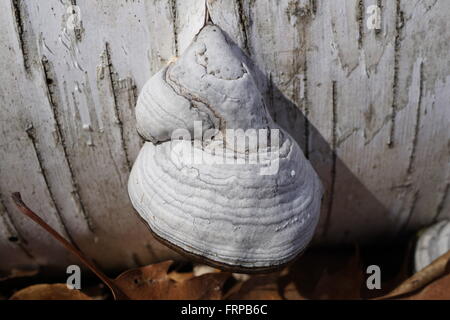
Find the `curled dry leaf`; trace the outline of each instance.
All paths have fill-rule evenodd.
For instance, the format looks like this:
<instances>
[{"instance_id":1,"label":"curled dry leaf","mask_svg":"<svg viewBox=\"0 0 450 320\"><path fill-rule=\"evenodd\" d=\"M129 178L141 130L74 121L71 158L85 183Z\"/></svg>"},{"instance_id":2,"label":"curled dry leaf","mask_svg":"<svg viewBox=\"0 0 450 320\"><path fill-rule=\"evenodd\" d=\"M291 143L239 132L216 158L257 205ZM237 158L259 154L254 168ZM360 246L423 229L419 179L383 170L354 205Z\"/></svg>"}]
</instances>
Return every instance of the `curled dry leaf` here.
<instances>
[{"instance_id":1,"label":"curled dry leaf","mask_svg":"<svg viewBox=\"0 0 450 320\"><path fill-rule=\"evenodd\" d=\"M222 289L225 282L231 275L228 273L211 273L178 281L173 280L168 274L168 270L172 262L168 261L161 263L126 271L114 280L116 284L130 299L137 300L216 300L222 298Z\"/></svg>"},{"instance_id":2,"label":"curled dry leaf","mask_svg":"<svg viewBox=\"0 0 450 320\"><path fill-rule=\"evenodd\" d=\"M75 289L69 289L66 284L40 284L36 285L33 285L16 292L9 300L92 300L92 298L86 295L80 291Z\"/></svg>"}]
</instances>

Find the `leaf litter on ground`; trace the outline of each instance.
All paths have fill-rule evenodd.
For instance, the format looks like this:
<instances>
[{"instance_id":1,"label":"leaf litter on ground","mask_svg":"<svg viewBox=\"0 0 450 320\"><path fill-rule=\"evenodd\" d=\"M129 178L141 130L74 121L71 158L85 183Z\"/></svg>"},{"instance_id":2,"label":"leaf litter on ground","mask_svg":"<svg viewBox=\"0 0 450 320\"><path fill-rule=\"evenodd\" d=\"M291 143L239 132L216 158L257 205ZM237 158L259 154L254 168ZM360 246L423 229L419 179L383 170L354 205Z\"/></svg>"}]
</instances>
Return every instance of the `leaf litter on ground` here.
<instances>
[{"instance_id":1,"label":"leaf litter on ground","mask_svg":"<svg viewBox=\"0 0 450 320\"><path fill-rule=\"evenodd\" d=\"M422 271L410 276L409 271L412 249L411 242L403 251L399 268L388 267L396 272L382 281L382 290L368 290L366 282L368 277L366 270L369 263L362 258L361 250L356 246L350 250L344 250L332 248L316 250L309 250L295 262L281 271L259 275L235 275L202 265L197 265L187 272L169 271L173 261L167 261L125 271L114 279L108 277L88 258L25 205L19 193L14 193L13 199L20 211L44 229L72 253L104 283L110 289L114 299L133 299L170 300L174 299L193 300L225 299L232 300L296 300L317 299L321 300L374 299L421 299L450 299L450 252L440 257ZM69 290L65 284L41 284L28 287L15 293L10 299L93 299L78 290ZM390 256L384 260L389 261Z\"/></svg>"}]
</instances>

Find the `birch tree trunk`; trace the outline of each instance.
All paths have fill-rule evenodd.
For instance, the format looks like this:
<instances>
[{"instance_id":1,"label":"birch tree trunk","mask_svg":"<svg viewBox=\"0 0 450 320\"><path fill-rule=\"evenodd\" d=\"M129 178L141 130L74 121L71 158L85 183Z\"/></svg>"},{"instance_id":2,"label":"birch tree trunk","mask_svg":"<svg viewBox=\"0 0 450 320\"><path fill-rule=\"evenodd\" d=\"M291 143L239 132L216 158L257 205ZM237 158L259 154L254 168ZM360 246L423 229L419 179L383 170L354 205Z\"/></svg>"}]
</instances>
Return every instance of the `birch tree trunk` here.
<instances>
[{"instance_id":1,"label":"birch tree trunk","mask_svg":"<svg viewBox=\"0 0 450 320\"><path fill-rule=\"evenodd\" d=\"M207 0L211 21L219 26L254 60L266 79L266 98L274 119L295 137L319 174L326 189L316 243L332 245L389 241L438 220L450 217L450 22L450 2L445 0ZM135 131L134 108L137 95L147 79L186 48L205 21L205 0L122 0L118 1L56 0L47 1L1 0L0 5L0 55L2 66L0 77L0 270L39 266L62 267L75 262L58 244L18 213L9 197L12 192L20 190L25 201L56 229L105 269L118 270L178 256L155 241L133 212L126 191L129 170L143 142ZM371 23L378 17L381 23L374 30Z\"/></svg>"}]
</instances>

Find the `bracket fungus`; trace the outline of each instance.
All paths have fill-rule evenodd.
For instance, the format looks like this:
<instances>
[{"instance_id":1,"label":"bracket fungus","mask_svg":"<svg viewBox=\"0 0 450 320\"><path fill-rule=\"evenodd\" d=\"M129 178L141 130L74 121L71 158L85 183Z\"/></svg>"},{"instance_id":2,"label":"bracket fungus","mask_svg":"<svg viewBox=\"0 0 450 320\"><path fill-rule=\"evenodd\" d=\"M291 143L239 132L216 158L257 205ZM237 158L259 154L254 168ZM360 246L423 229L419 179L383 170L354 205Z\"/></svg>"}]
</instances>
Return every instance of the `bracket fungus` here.
<instances>
[{"instance_id":1,"label":"bracket fungus","mask_svg":"<svg viewBox=\"0 0 450 320\"><path fill-rule=\"evenodd\" d=\"M424 269L434 261L443 255L450 251L450 220L443 220L421 231L418 238L415 250L414 265L415 263L415 272L419 272Z\"/></svg>"},{"instance_id":2,"label":"bracket fungus","mask_svg":"<svg viewBox=\"0 0 450 320\"><path fill-rule=\"evenodd\" d=\"M279 127L269 115L259 84L261 80L244 54L217 26L208 24L196 36L184 53L148 80L138 98L136 113L138 131L146 140L131 171L128 185L129 195L135 209L148 225L156 237L171 247L200 258L205 262L221 268L240 272L267 271L279 268L292 260L303 251L311 240L318 221L323 190L320 180L295 140Z\"/></svg>"}]
</instances>

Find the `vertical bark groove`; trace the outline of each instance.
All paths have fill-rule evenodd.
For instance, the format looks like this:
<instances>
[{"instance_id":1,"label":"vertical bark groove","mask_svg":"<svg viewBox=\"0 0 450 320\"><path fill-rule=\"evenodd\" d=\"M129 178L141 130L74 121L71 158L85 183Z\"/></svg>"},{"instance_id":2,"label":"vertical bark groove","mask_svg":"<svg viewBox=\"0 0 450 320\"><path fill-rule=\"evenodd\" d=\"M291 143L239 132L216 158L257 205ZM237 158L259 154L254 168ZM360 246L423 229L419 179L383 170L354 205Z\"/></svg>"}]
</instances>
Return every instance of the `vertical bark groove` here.
<instances>
[{"instance_id":1,"label":"vertical bark groove","mask_svg":"<svg viewBox=\"0 0 450 320\"><path fill-rule=\"evenodd\" d=\"M244 51L246 54L250 56L250 52L248 34L248 19L245 13L243 0L236 0L237 7L238 11L239 19L238 19L241 31L242 31Z\"/></svg>"},{"instance_id":2,"label":"vertical bark groove","mask_svg":"<svg viewBox=\"0 0 450 320\"><path fill-rule=\"evenodd\" d=\"M327 214L325 220L323 234L324 238L327 234L330 226L333 207L336 179L337 157L337 125L338 121L337 116L337 109L338 105L337 96L338 96L337 89L337 82L333 80L332 85L332 130L331 153L331 160L332 162L330 176L331 174L331 179L329 195L327 210Z\"/></svg>"},{"instance_id":3,"label":"vertical bark groove","mask_svg":"<svg viewBox=\"0 0 450 320\"><path fill-rule=\"evenodd\" d=\"M356 19L358 26L358 48L362 50L364 38L364 25L365 9L364 0L358 0L357 7L358 5L357 11L356 9L357 14Z\"/></svg>"},{"instance_id":4,"label":"vertical bark groove","mask_svg":"<svg viewBox=\"0 0 450 320\"><path fill-rule=\"evenodd\" d=\"M403 26L403 14L401 10L401 0L396 0L396 26L395 37L394 52L394 71L392 91L392 95L391 120L391 125L388 143L389 148L393 148L395 145L396 119L398 107L398 93L399 71L400 54L401 38L401 33Z\"/></svg>"},{"instance_id":5,"label":"vertical bark groove","mask_svg":"<svg viewBox=\"0 0 450 320\"><path fill-rule=\"evenodd\" d=\"M58 108L57 98L55 92L53 88L55 85L55 78L51 69L50 63L44 55L41 60L43 74L47 99L50 105L52 112L52 116L55 122L56 130L57 135L62 147L62 151L64 156L65 161L67 165L69 175L72 189L71 193L90 231L94 232L95 227L90 216L86 210L80 195L79 192L79 186L75 178L73 168L70 160L68 156L67 148L65 140L62 132L59 113Z\"/></svg>"},{"instance_id":6,"label":"vertical bark groove","mask_svg":"<svg viewBox=\"0 0 450 320\"><path fill-rule=\"evenodd\" d=\"M417 147L419 134L421 123L422 114L423 88L424 84L423 73L423 67L425 63L421 62L420 67L419 94L418 105L417 105L415 121L414 126L414 133L411 152L409 158L407 172L410 176L413 172L414 163L416 158Z\"/></svg>"},{"instance_id":7,"label":"vertical bark groove","mask_svg":"<svg viewBox=\"0 0 450 320\"><path fill-rule=\"evenodd\" d=\"M309 159L310 148L309 144L310 134L310 124L308 119L309 117L310 109L308 87L308 67L307 56L305 52L304 65L304 80L303 78L304 84L304 110L305 114L304 115L305 118L304 127L305 149L306 150L304 150L306 158Z\"/></svg>"},{"instance_id":8,"label":"vertical bark groove","mask_svg":"<svg viewBox=\"0 0 450 320\"><path fill-rule=\"evenodd\" d=\"M170 4L172 19L173 26L174 40L174 44L175 54L178 58L179 53L178 38L178 30L177 15L178 17L177 8L177 0L170 0Z\"/></svg>"},{"instance_id":9,"label":"vertical bark groove","mask_svg":"<svg viewBox=\"0 0 450 320\"><path fill-rule=\"evenodd\" d=\"M23 15L22 6L21 0L11 0L12 10L14 18L17 34L19 45L22 55L24 68L27 74L31 72L30 68L29 57L29 49L25 37L25 27L23 19L24 19Z\"/></svg>"},{"instance_id":10,"label":"vertical bark groove","mask_svg":"<svg viewBox=\"0 0 450 320\"><path fill-rule=\"evenodd\" d=\"M106 62L108 69L108 75L110 82L110 88L112 93L114 113L115 119L120 131L120 138L125 158L127 168L131 172L131 161L128 153L127 146L125 142L123 123L120 114L118 102L119 98L118 97L118 82L115 76L112 63L110 50L108 41L105 44L105 54Z\"/></svg>"},{"instance_id":11,"label":"vertical bark groove","mask_svg":"<svg viewBox=\"0 0 450 320\"><path fill-rule=\"evenodd\" d=\"M45 168L43 164L43 160L42 156L38 147L38 143L36 139L35 129L31 123L25 130L28 137L32 145L41 173L51 201L52 202L52 206L55 210L57 220L64 233L68 238L68 239L73 245L77 246L71 235L63 218L61 214L56 201L53 193L52 188L48 180L48 176Z\"/></svg>"}]
</instances>

